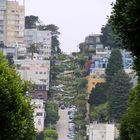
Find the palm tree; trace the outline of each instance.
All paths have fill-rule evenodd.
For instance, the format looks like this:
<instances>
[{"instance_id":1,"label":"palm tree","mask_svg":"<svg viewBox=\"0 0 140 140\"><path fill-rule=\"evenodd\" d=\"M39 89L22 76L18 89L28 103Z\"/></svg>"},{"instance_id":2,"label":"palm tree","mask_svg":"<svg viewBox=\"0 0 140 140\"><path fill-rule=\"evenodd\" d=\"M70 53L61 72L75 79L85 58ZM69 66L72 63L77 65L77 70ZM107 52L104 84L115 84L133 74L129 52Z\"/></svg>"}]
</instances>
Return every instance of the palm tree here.
<instances>
[{"instance_id":1,"label":"palm tree","mask_svg":"<svg viewBox=\"0 0 140 140\"><path fill-rule=\"evenodd\" d=\"M28 49L28 52L32 54L31 57L32 60L34 56L34 53L38 53L38 48L37 44L33 43L33 45L32 43Z\"/></svg>"}]
</instances>

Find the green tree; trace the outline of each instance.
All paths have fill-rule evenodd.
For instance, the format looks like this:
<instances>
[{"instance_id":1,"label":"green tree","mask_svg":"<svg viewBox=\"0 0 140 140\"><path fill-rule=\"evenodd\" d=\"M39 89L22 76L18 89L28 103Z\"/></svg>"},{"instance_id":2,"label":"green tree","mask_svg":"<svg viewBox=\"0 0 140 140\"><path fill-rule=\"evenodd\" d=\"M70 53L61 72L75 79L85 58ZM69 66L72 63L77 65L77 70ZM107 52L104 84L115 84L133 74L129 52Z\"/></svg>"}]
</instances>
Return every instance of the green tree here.
<instances>
[{"instance_id":1,"label":"green tree","mask_svg":"<svg viewBox=\"0 0 140 140\"><path fill-rule=\"evenodd\" d=\"M54 124L58 121L59 117L58 110L58 105L55 103L51 102L47 102L45 106L45 110L47 113L46 118L46 122L49 123Z\"/></svg>"},{"instance_id":2,"label":"green tree","mask_svg":"<svg viewBox=\"0 0 140 140\"><path fill-rule=\"evenodd\" d=\"M105 73L106 71L106 81L110 83L112 82L112 79L114 76L118 71L119 70L123 69L123 65L122 56L119 49L113 49L111 53L111 55L109 59L107 67Z\"/></svg>"},{"instance_id":3,"label":"green tree","mask_svg":"<svg viewBox=\"0 0 140 140\"><path fill-rule=\"evenodd\" d=\"M117 0L113 8L112 17L111 15L110 21L112 24L114 29L122 40L123 46L131 52L134 58L134 69L136 70L138 77L138 82L140 82L140 37L140 27L139 29L140 21L140 17L139 13L140 9L140 1L138 0L130 0L124 1L126 0ZM139 111L140 103L140 85L138 84L132 91L129 98L130 98L127 111L126 118L123 117L121 124L121 128L120 130L121 136L121 140L135 140L140 139L140 126L139 128L140 122L140 109ZM123 136L124 131L128 136L129 137L123 137L124 135Z\"/></svg>"},{"instance_id":4,"label":"green tree","mask_svg":"<svg viewBox=\"0 0 140 140\"><path fill-rule=\"evenodd\" d=\"M81 56L77 56L79 57L75 60L77 64L78 64L81 69L84 69L85 67L86 60L87 60L84 56L80 55Z\"/></svg>"},{"instance_id":5,"label":"green tree","mask_svg":"<svg viewBox=\"0 0 140 140\"><path fill-rule=\"evenodd\" d=\"M86 105L87 101L86 100L87 94L81 94L77 95L77 96L74 100L75 105L78 107L79 112L81 112L84 116L86 112Z\"/></svg>"},{"instance_id":6,"label":"green tree","mask_svg":"<svg viewBox=\"0 0 140 140\"><path fill-rule=\"evenodd\" d=\"M52 49L54 50L51 50L55 53L61 53L61 50L59 46L60 44L59 40L58 40L60 33L58 30L59 30L59 26L58 28L57 26L53 24L48 24L50 25L46 25L45 30L47 30L51 31L52 35Z\"/></svg>"},{"instance_id":7,"label":"green tree","mask_svg":"<svg viewBox=\"0 0 140 140\"><path fill-rule=\"evenodd\" d=\"M38 16L30 15L31 16L26 16L25 19L25 28L27 29L36 28L38 26L36 25L40 23L39 18Z\"/></svg>"},{"instance_id":8,"label":"green tree","mask_svg":"<svg viewBox=\"0 0 140 140\"><path fill-rule=\"evenodd\" d=\"M80 52L81 54L85 54L85 43L83 42L82 41L79 45Z\"/></svg>"},{"instance_id":9,"label":"green tree","mask_svg":"<svg viewBox=\"0 0 140 140\"><path fill-rule=\"evenodd\" d=\"M122 41L124 47L130 51L134 57L134 62L135 66L134 67L137 72L138 76L140 77L140 41L140 26L139 28L140 22L140 13L139 15L140 7L140 1L138 0L116 0L116 2L113 7L113 11L110 20L111 24L112 24L115 31L118 34Z\"/></svg>"},{"instance_id":10,"label":"green tree","mask_svg":"<svg viewBox=\"0 0 140 140\"><path fill-rule=\"evenodd\" d=\"M0 113L0 122L1 126L0 133L0 139L3 140L25 140L23 139L30 140L34 140L35 138L35 132L33 120L33 112L32 108L30 104L30 101L26 99L25 95L26 91L26 85L20 78L14 69L9 68L8 63L3 55L0 52Z\"/></svg>"},{"instance_id":11,"label":"green tree","mask_svg":"<svg viewBox=\"0 0 140 140\"><path fill-rule=\"evenodd\" d=\"M58 134L56 130L48 129L46 129L44 133L45 137L45 140L57 140L58 138Z\"/></svg>"},{"instance_id":12,"label":"green tree","mask_svg":"<svg viewBox=\"0 0 140 140\"><path fill-rule=\"evenodd\" d=\"M121 42L119 38L114 32L112 28L112 25L109 23L106 24L106 25L101 28L102 35L101 36L101 43L105 46L103 47L109 46L111 48L119 48L121 46Z\"/></svg>"},{"instance_id":13,"label":"green tree","mask_svg":"<svg viewBox=\"0 0 140 140\"><path fill-rule=\"evenodd\" d=\"M98 105L99 106L92 106L91 109L92 107L90 114L90 120L91 122L96 121L101 122L99 123L104 122L110 121L109 120L109 113L108 109L109 111L109 106L107 102L106 103Z\"/></svg>"},{"instance_id":14,"label":"green tree","mask_svg":"<svg viewBox=\"0 0 140 140\"><path fill-rule=\"evenodd\" d=\"M28 52L31 53L31 59L33 59L34 55L34 53L38 53L39 49L38 45L36 44L31 44L29 48L28 47Z\"/></svg>"},{"instance_id":15,"label":"green tree","mask_svg":"<svg viewBox=\"0 0 140 140\"><path fill-rule=\"evenodd\" d=\"M129 99L127 112L126 113L122 118L121 120L120 131L120 140L139 140L140 138L140 110L140 84L138 84L131 92Z\"/></svg>"},{"instance_id":16,"label":"green tree","mask_svg":"<svg viewBox=\"0 0 140 140\"><path fill-rule=\"evenodd\" d=\"M80 77L81 75L81 71L79 69L75 69L74 72L74 74L76 77Z\"/></svg>"},{"instance_id":17,"label":"green tree","mask_svg":"<svg viewBox=\"0 0 140 140\"><path fill-rule=\"evenodd\" d=\"M95 87L96 88L93 88L90 95L89 96L89 101L90 105L92 105L97 106L106 102L107 98L106 92L107 88L106 83L97 83Z\"/></svg>"},{"instance_id":18,"label":"green tree","mask_svg":"<svg viewBox=\"0 0 140 140\"><path fill-rule=\"evenodd\" d=\"M126 74L124 70L119 70L121 71L118 71L114 77L111 84L110 85L110 92L108 96L110 97L108 98L109 108L110 120L113 120L117 122L121 118L122 114L124 114L126 110L127 106L128 99L130 91L132 87L132 84L130 83L130 79L128 75Z\"/></svg>"},{"instance_id":19,"label":"green tree","mask_svg":"<svg viewBox=\"0 0 140 140\"><path fill-rule=\"evenodd\" d=\"M46 30L51 31L52 37L52 49L53 53L61 53L61 50L59 46L60 44L59 40L58 40L60 33L58 30L59 30L59 26L58 28L57 26L53 24L45 25L46 24L42 25L40 20L38 16L30 15L31 16L26 16L25 19L25 28L27 29L38 28L36 29L44 31Z\"/></svg>"},{"instance_id":20,"label":"green tree","mask_svg":"<svg viewBox=\"0 0 140 140\"><path fill-rule=\"evenodd\" d=\"M77 78L74 83L75 88L78 94L79 93L86 93L86 89L88 81L86 81L88 80L84 77L80 78Z\"/></svg>"}]
</instances>

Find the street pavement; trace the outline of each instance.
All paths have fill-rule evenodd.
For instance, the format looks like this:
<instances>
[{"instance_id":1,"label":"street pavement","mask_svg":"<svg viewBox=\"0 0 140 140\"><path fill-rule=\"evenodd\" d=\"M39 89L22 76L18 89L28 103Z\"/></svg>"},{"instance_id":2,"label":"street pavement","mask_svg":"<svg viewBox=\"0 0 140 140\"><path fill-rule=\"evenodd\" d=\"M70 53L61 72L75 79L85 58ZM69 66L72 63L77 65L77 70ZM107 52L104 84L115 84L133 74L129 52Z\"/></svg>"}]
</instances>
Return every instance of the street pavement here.
<instances>
[{"instance_id":1,"label":"street pavement","mask_svg":"<svg viewBox=\"0 0 140 140\"><path fill-rule=\"evenodd\" d=\"M56 129L58 133L58 140L69 140L67 136L68 132L68 119L69 121L68 114L68 109L63 109L65 110L59 109L59 114L60 118L56 125Z\"/></svg>"}]
</instances>

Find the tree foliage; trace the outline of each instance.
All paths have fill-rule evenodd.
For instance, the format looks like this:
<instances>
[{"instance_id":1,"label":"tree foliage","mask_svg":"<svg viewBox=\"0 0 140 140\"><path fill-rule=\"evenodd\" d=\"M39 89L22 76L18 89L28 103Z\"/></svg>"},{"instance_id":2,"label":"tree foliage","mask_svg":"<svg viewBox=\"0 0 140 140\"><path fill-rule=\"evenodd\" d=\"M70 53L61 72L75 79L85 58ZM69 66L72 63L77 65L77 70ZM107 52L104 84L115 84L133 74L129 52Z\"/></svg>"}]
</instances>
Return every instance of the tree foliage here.
<instances>
[{"instance_id":1,"label":"tree foliage","mask_svg":"<svg viewBox=\"0 0 140 140\"><path fill-rule=\"evenodd\" d=\"M82 70L83 69L85 68L85 65L87 58L83 57L85 56L79 55L75 61L79 66Z\"/></svg>"},{"instance_id":2,"label":"tree foliage","mask_svg":"<svg viewBox=\"0 0 140 140\"><path fill-rule=\"evenodd\" d=\"M77 91L77 93L85 93L85 90L87 86L88 82L86 78L84 77L80 78L77 78L74 83L75 88Z\"/></svg>"},{"instance_id":3,"label":"tree foliage","mask_svg":"<svg viewBox=\"0 0 140 140\"><path fill-rule=\"evenodd\" d=\"M139 15L140 7L140 1L138 0L117 0L113 8L113 11L111 16L110 21L112 24L114 29L120 37L122 40L123 46L130 51L134 57L134 68L136 71L138 75L138 81L140 82L140 36L140 13ZM140 104L140 85L138 84L133 90L130 96L127 112L125 116L123 118L121 122L121 128L120 130L121 138L119 139L124 140L135 140L140 139L140 121L140 108L139 110Z\"/></svg>"},{"instance_id":4,"label":"tree foliage","mask_svg":"<svg viewBox=\"0 0 140 140\"><path fill-rule=\"evenodd\" d=\"M111 83L112 79L114 76L118 71L119 70L123 69L123 63L121 54L119 49L113 49L111 53L111 56L110 56L106 70L106 81L110 83Z\"/></svg>"},{"instance_id":5,"label":"tree foliage","mask_svg":"<svg viewBox=\"0 0 140 140\"><path fill-rule=\"evenodd\" d=\"M114 29L121 39L124 47L133 53L131 54L133 55L135 60L134 59L135 68L139 77L140 77L140 46L139 48L140 44L140 13L139 15L140 7L140 1L138 0L117 0L115 4L114 5L112 14L110 20L111 24L112 24Z\"/></svg>"},{"instance_id":6,"label":"tree foliage","mask_svg":"<svg viewBox=\"0 0 140 140\"><path fill-rule=\"evenodd\" d=\"M122 118L121 120L120 133L120 140L139 140L140 138L140 110L140 84L138 84L131 92L129 99L127 112L126 113Z\"/></svg>"},{"instance_id":7,"label":"tree foliage","mask_svg":"<svg viewBox=\"0 0 140 140\"><path fill-rule=\"evenodd\" d=\"M38 29L43 30L47 30L52 32L52 36L58 37L59 34L60 36L60 32L57 30L59 30L59 26L58 28L57 26L53 24L48 24L50 25L40 25L40 28Z\"/></svg>"},{"instance_id":8,"label":"tree foliage","mask_svg":"<svg viewBox=\"0 0 140 140\"><path fill-rule=\"evenodd\" d=\"M91 122L96 121L101 122L99 123L103 122L101 123L106 122L109 120L109 110L108 112L109 106L107 102L106 103L98 105L99 106L94 106L92 110L91 109L90 118Z\"/></svg>"},{"instance_id":9,"label":"tree foliage","mask_svg":"<svg viewBox=\"0 0 140 140\"><path fill-rule=\"evenodd\" d=\"M85 42L81 42L79 45L80 53L83 54L85 53Z\"/></svg>"},{"instance_id":10,"label":"tree foliage","mask_svg":"<svg viewBox=\"0 0 140 140\"><path fill-rule=\"evenodd\" d=\"M23 139L30 140L34 140L35 138L35 131L33 121L33 111L30 104L30 101L25 98L26 89L26 85L19 77L14 69L9 68L8 63L2 54L0 52L0 113L0 122L1 126L0 133L0 139L3 140L25 140Z\"/></svg>"},{"instance_id":11,"label":"tree foliage","mask_svg":"<svg viewBox=\"0 0 140 140\"><path fill-rule=\"evenodd\" d=\"M108 99L109 107L110 120L112 120L116 122L121 119L122 114L124 114L126 110L127 106L127 103L130 91L132 87L132 84L130 83L130 79L128 75L126 74L124 70L121 70L117 72L114 77L111 84L110 85L110 92L108 96L110 97Z\"/></svg>"},{"instance_id":12,"label":"tree foliage","mask_svg":"<svg viewBox=\"0 0 140 140\"><path fill-rule=\"evenodd\" d=\"M30 54L31 52L31 59L33 59L34 55L34 53L38 53L39 51L39 46L38 45L34 43L35 44L31 44L29 48L27 49Z\"/></svg>"},{"instance_id":13,"label":"tree foliage","mask_svg":"<svg viewBox=\"0 0 140 140\"><path fill-rule=\"evenodd\" d=\"M28 29L36 28L37 26L37 22L39 25L40 21L39 23L39 17L38 16L30 15L31 16L26 16L25 19L25 28Z\"/></svg>"},{"instance_id":14,"label":"tree foliage","mask_svg":"<svg viewBox=\"0 0 140 140\"><path fill-rule=\"evenodd\" d=\"M106 90L107 86L106 88L106 83L97 83L95 87L96 88L93 88L91 93L89 97L89 101L90 105L92 105L97 106L106 102L107 98Z\"/></svg>"},{"instance_id":15,"label":"tree foliage","mask_svg":"<svg viewBox=\"0 0 140 140\"><path fill-rule=\"evenodd\" d=\"M45 137L45 140L57 140L58 138L58 132L57 134L56 130L48 129L46 129L44 133Z\"/></svg>"},{"instance_id":16,"label":"tree foliage","mask_svg":"<svg viewBox=\"0 0 140 140\"><path fill-rule=\"evenodd\" d=\"M78 95L77 96L74 100L75 105L77 106L79 111L83 113L84 113L85 116L86 110L86 102L87 104L86 99L87 95L85 94L80 94Z\"/></svg>"},{"instance_id":17,"label":"tree foliage","mask_svg":"<svg viewBox=\"0 0 140 140\"><path fill-rule=\"evenodd\" d=\"M74 72L75 77L80 77L81 75L81 71L79 69L75 69Z\"/></svg>"},{"instance_id":18,"label":"tree foliage","mask_svg":"<svg viewBox=\"0 0 140 140\"><path fill-rule=\"evenodd\" d=\"M61 53L61 50L59 46L60 44L59 40L58 40L60 33L58 30L59 30L59 27L55 26L57 25L52 24L46 25L44 24L42 25L38 16L30 15L31 16L26 16L25 19L25 28L28 29L37 28L39 30L44 31L48 30L46 31L51 31L52 37L52 49L53 53Z\"/></svg>"},{"instance_id":19,"label":"tree foliage","mask_svg":"<svg viewBox=\"0 0 140 140\"><path fill-rule=\"evenodd\" d=\"M59 28L58 26L57 28L57 26L53 24L49 24L48 26L47 24L45 29L49 31L51 31L52 35L52 48L54 53L57 53L55 52L60 53L61 53L61 51L60 46L59 48L60 43L58 39L58 38L60 34L59 30L58 32Z\"/></svg>"},{"instance_id":20,"label":"tree foliage","mask_svg":"<svg viewBox=\"0 0 140 140\"><path fill-rule=\"evenodd\" d=\"M45 106L45 110L47 113L46 118L46 122L49 123L54 124L58 121L59 117L58 112L58 105L55 103L51 102L47 102Z\"/></svg>"},{"instance_id":21,"label":"tree foliage","mask_svg":"<svg viewBox=\"0 0 140 140\"><path fill-rule=\"evenodd\" d=\"M103 47L109 46L111 48L119 48L121 46L121 42L119 38L114 32L112 28L112 25L109 23L106 24L106 25L101 28L102 35L101 36L101 43L105 46Z\"/></svg>"}]
</instances>

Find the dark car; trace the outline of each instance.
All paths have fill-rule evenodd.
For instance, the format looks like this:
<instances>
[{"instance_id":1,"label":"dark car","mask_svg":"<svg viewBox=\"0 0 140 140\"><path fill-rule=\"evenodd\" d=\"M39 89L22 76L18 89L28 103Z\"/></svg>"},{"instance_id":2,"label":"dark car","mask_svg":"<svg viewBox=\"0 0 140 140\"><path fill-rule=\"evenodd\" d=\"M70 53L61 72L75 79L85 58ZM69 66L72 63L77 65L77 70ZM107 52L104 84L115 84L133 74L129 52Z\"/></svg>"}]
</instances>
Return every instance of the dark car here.
<instances>
[{"instance_id":1,"label":"dark car","mask_svg":"<svg viewBox=\"0 0 140 140\"><path fill-rule=\"evenodd\" d=\"M65 109L65 106L63 105L61 105L61 109Z\"/></svg>"}]
</instances>

